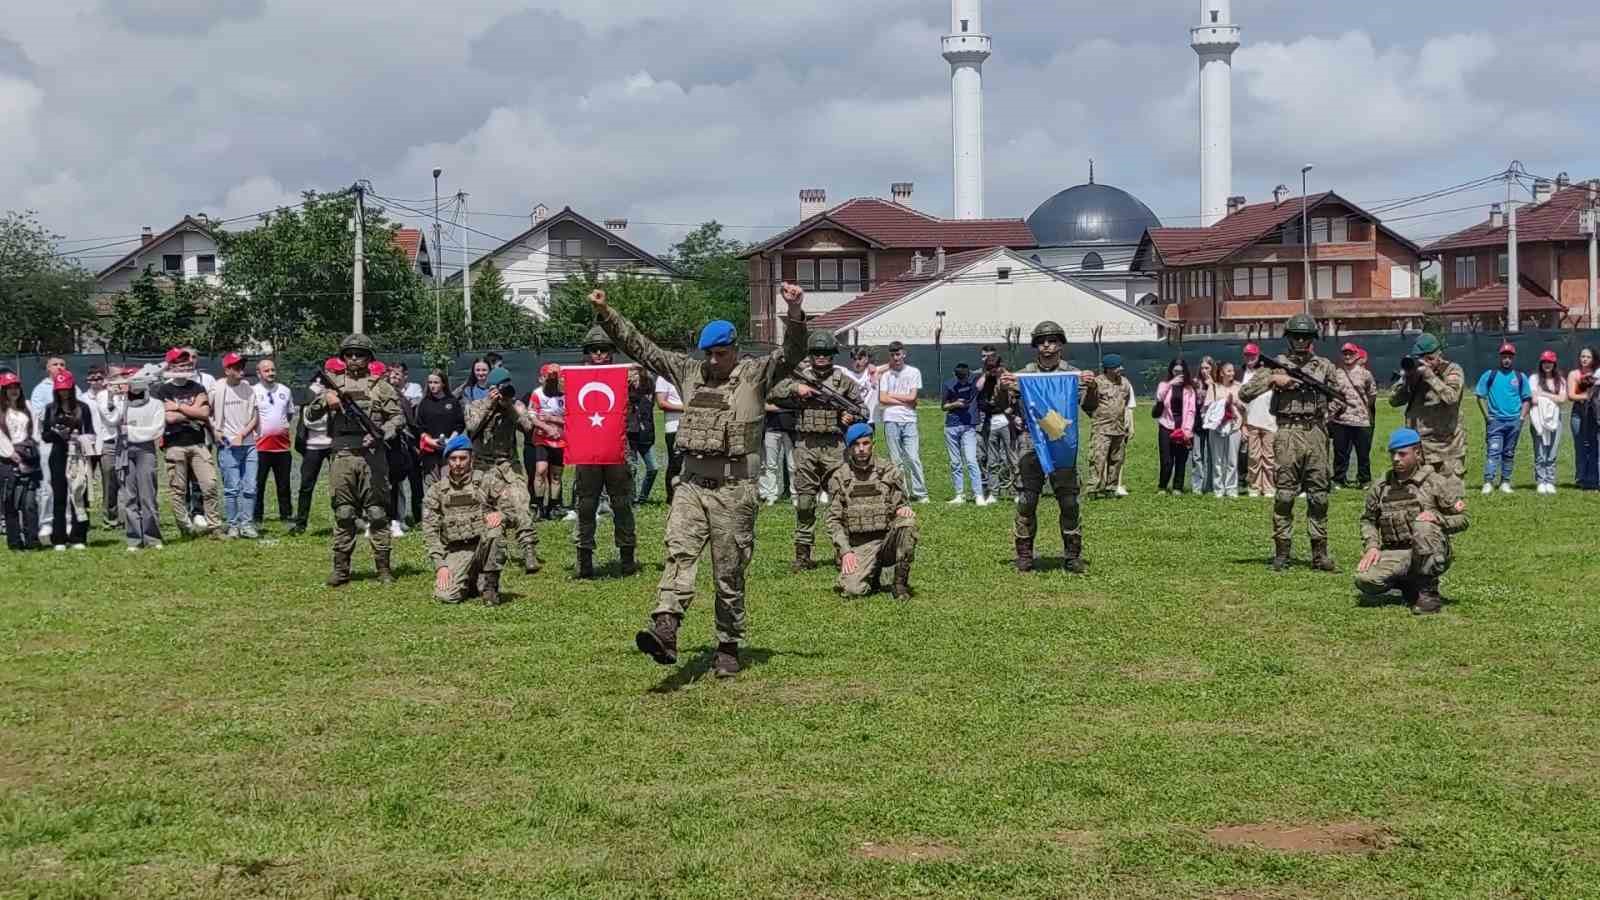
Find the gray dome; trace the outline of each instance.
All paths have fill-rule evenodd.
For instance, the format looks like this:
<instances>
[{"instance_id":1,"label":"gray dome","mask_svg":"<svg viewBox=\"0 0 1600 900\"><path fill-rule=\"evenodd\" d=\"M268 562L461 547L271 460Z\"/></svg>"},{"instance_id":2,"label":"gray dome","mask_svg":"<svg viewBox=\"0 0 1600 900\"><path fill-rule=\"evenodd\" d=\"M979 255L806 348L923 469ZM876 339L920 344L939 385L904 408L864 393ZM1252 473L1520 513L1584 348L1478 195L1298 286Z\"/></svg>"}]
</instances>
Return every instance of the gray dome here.
<instances>
[{"instance_id":1,"label":"gray dome","mask_svg":"<svg viewBox=\"0 0 1600 900\"><path fill-rule=\"evenodd\" d=\"M1041 247L1089 243L1138 244L1146 228L1161 228L1161 222L1145 204L1123 190L1091 181L1059 192L1037 208L1026 221Z\"/></svg>"}]
</instances>

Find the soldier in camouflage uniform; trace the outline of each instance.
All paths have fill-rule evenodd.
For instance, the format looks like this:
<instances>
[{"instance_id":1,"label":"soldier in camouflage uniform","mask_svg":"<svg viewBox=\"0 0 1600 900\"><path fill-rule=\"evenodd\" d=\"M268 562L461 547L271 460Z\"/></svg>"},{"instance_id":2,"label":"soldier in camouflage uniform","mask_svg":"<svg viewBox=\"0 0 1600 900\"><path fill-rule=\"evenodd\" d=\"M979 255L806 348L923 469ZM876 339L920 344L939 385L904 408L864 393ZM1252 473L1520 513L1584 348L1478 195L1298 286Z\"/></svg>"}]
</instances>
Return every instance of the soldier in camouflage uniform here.
<instances>
[{"instance_id":1,"label":"soldier in camouflage uniform","mask_svg":"<svg viewBox=\"0 0 1600 900\"><path fill-rule=\"evenodd\" d=\"M609 498L613 521L614 540L618 549L622 573L630 576L638 572L636 557L636 531L633 501L634 487L632 471L625 462L611 465L573 465L575 502L577 514L575 578L589 579L594 577L593 557L596 544L597 520L602 490ZM587 364L595 366L613 365L615 345L604 329L597 325L589 330L582 345ZM654 387L644 385L638 367L629 372L628 392L649 391ZM619 405L627 405L619 399Z\"/></svg>"},{"instance_id":2,"label":"soldier in camouflage uniform","mask_svg":"<svg viewBox=\"0 0 1600 900\"><path fill-rule=\"evenodd\" d=\"M1367 491L1361 529L1366 552L1357 567L1356 586L1365 596L1378 597L1398 588L1416 615L1434 614L1441 610L1438 581L1451 564L1450 535L1467 530L1468 520L1459 482L1442 476L1427 465L1421 436L1414 429L1402 428L1393 433L1388 445L1394 467L1387 477L1373 484Z\"/></svg>"},{"instance_id":3,"label":"soldier in camouflage uniform","mask_svg":"<svg viewBox=\"0 0 1600 900\"><path fill-rule=\"evenodd\" d=\"M497 366L488 375L489 394L471 403L465 411L465 424L474 449L474 466L495 493L505 493L509 506L514 507L507 525L516 536L523 555L524 572L531 576L543 567L538 555L538 536L526 485L526 476L517 452L517 434L542 429L548 433L556 429L540 421L536 412L517 402L510 372Z\"/></svg>"},{"instance_id":4,"label":"soldier in camouflage uniform","mask_svg":"<svg viewBox=\"0 0 1600 900\"><path fill-rule=\"evenodd\" d=\"M1439 339L1433 334L1422 334L1412 348L1413 364L1402 372L1401 379L1394 384L1389 403L1395 407L1403 407L1406 426L1417 431L1421 438L1424 451L1435 472L1460 484L1465 473L1466 439L1461 423L1460 406L1464 393L1464 372L1461 366L1445 359Z\"/></svg>"},{"instance_id":5,"label":"soldier in camouflage uniform","mask_svg":"<svg viewBox=\"0 0 1600 900\"><path fill-rule=\"evenodd\" d=\"M341 343L340 356L345 365L344 373L323 373L330 386L307 404L306 415L312 420L326 416L333 454L329 473L334 519L332 572L326 583L333 588L350 582L351 561L356 541L358 518L371 522L370 536L377 574L383 584L392 584L389 497L386 441L393 440L404 422L398 396L389 382L370 373L369 367L373 359L373 342L364 334L351 334ZM338 393L362 410L382 434L382 442L374 438L346 411Z\"/></svg>"},{"instance_id":6,"label":"soldier in camouflage uniform","mask_svg":"<svg viewBox=\"0 0 1600 900\"><path fill-rule=\"evenodd\" d=\"M802 289L788 282L781 288L788 307L782 349L761 358L740 360L736 347L737 333L730 322L716 321L704 326L697 341L705 359L663 350L607 304L603 290L589 295L601 326L631 358L677 385L686 403L675 448L685 454L667 525L665 566L649 628L636 634L636 646L664 666L676 662L678 630L685 610L694 600L694 581L699 561L709 545L715 586L715 611L718 646L712 665L717 677L731 677L740 671L739 650L745 634L745 576L754 548L765 401L774 384L804 358L806 342Z\"/></svg>"},{"instance_id":7,"label":"soldier in camouflage uniform","mask_svg":"<svg viewBox=\"0 0 1600 900\"><path fill-rule=\"evenodd\" d=\"M481 593L485 606L499 606L500 575L504 560L503 523L512 519L517 506L510 492L503 489L503 483L473 469L471 440L464 435L455 435L443 448L449 474L431 485L424 496L421 527L427 554L436 572L434 598L453 605Z\"/></svg>"},{"instance_id":8,"label":"soldier in camouflage uniform","mask_svg":"<svg viewBox=\"0 0 1600 900\"><path fill-rule=\"evenodd\" d=\"M1037 507L1046 479L1032 442L1031 432L1024 428L1020 437L1016 479L1018 493L1014 530L1017 571L1028 572L1034 569L1034 542L1037 531ZM1059 523L1063 542L1066 571L1079 574L1086 572L1088 567L1082 557L1082 537L1079 496L1080 486L1076 467L1057 468L1050 474L1049 482L1059 507ZM1037 324L1032 332L1032 344L1036 352L1036 359L1021 369L1020 373L1079 371L1062 359L1067 348L1066 334L1059 324L1046 320ZM997 408L1014 407L1020 409L1018 380L1015 374L1007 374L1001 380L1000 389L1006 396L995 399Z\"/></svg>"},{"instance_id":9,"label":"soldier in camouflage uniform","mask_svg":"<svg viewBox=\"0 0 1600 900\"><path fill-rule=\"evenodd\" d=\"M1275 551L1271 566L1275 572L1288 569L1291 552L1295 498L1303 491L1307 499L1307 522L1312 551L1312 567L1320 571L1338 571L1328 549L1327 522L1331 474L1327 425L1331 400L1281 370L1273 370L1270 377L1251 378L1240 391L1240 402L1247 403L1272 390L1271 410L1279 427L1274 437L1274 478L1273 535ZM1329 385L1335 369L1331 361L1313 353L1319 329L1311 317L1303 313L1292 316L1283 329L1291 351L1277 358L1280 363L1298 367L1318 381Z\"/></svg>"},{"instance_id":10,"label":"soldier in camouflage uniform","mask_svg":"<svg viewBox=\"0 0 1600 900\"><path fill-rule=\"evenodd\" d=\"M831 501L827 516L828 529L841 563L835 590L848 597L859 597L879 590L882 571L894 569L893 596L902 601L910 598L909 576L917 540L915 516L904 487L903 476L896 464L873 456L873 431L868 423L851 424L845 436L844 465L837 465L826 486Z\"/></svg>"},{"instance_id":11,"label":"soldier in camouflage uniform","mask_svg":"<svg viewBox=\"0 0 1600 900\"><path fill-rule=\"evenodd\" d=\"M796 572L814 569L816 565L812 558L818 491L823 490L829 475L839 467L845 446L841 429L853 424L854 418L826 405L816 397L812 388L797 379L787 379L774 387L768 400L791 406L797 410L792 489L796 508L795 555L792 570ZM832 363L838 346L832 333L818 331L811 334L807 343L812 377L826 386L858 403L862 400L856 383Z\"/></svg>"},{"instance_id":12,"label":"soldier in camouflage uniform","mask_svg":"<svg viewBox=\"0 0 1600 900\"><path fill-rule=\"evenodd\" d=\"M1130 385L1123 377L1122 360L1119 354L1114 353L1105 355L1102 364L1102 374L1088 378L1080 407L1092 416L1091 471L1088 489L1091 496L1115 494L1125 496L1127 491L1119 488L1128 439L1127 405L1131 394Z\"/></svg>"}]
</instances>

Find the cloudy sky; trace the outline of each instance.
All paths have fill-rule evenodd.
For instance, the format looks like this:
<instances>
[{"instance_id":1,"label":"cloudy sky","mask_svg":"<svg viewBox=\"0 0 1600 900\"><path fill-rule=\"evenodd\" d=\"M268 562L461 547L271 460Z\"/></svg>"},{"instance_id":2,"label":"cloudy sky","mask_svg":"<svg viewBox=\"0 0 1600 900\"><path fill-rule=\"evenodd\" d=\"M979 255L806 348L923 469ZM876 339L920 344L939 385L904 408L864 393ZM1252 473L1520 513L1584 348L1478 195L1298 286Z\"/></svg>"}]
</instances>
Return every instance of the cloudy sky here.
<instances>
[{"instance_id":1,"label":"cloudy sky","mask_svg":"<svg viewBox=\"0 0 1600 900\"><path fill-rule=\"evenodd\" d=\"M796 221L799 188L826 187L830 200L887 193L891 181L915 181L914 205L941 215L951 210L948 66L938 54L950 7L939 0L323 0L53 0L13 4L0 26L0 208L30 208L78 249L168 226L186 211L237 217L295 199L302 188L337 189L363 177L391 198L431 197L430 168L442 165L444 192L468 191L474 227L509 238L533 204L570 205L593 218L629 216L636 241L660 251L688 229L679 225L717 217L749 240ZM1600 177L1600 4L1578 0L1409 0L1401 4L1234 0L1245 43L1235 58L1235 192L1259 200L1315 162L1313 189L1330 187L1359 202L1405 197L1492 173L1516 157L1532 172ZM985 71L988 213L1025 216L1055 191L1083 181L1092 155L1101 181L1129 189L1173 225L1192 224L1198 205L1196 62L1186 34L1200 7L1194 0L988 0L985 14L996 50ZM1488 213L1476 209L1395 223L1418 239L1440 235ZM1503 186L1407 209L1420 214L1493 201ZM84 252L91 269L110 261Z\"/></svg>"}]
</instances>

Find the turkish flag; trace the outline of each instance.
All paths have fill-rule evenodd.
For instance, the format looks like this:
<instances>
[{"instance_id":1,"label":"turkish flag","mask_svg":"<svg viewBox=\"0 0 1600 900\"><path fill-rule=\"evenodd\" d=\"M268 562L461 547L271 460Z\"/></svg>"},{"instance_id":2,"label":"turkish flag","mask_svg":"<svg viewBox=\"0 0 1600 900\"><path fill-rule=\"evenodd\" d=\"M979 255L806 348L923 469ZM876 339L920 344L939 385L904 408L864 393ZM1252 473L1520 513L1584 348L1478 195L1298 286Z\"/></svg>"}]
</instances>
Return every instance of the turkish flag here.
<instances>
[{"instance_id":1,"label":"turkish flag","mask_svg":"<svg viewBox=\"0 0 1600 900\"><path fill-rule=\"evenodd\" d=\"M567 399L564 460L567 465L612 465L625 463L625 453L629 366L625 365L563 367L564 393Z\"/></svg>"}]
</instances>

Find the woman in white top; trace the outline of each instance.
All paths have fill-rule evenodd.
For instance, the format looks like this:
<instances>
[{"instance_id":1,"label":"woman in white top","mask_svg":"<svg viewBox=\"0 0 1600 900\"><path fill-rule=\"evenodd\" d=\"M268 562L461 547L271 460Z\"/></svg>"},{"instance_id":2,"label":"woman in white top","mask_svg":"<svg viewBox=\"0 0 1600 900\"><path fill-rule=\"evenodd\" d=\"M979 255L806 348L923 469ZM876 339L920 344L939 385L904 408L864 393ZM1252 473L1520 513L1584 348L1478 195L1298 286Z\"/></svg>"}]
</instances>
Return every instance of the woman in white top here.
<instances>
[{"instance_id":1,"label":"woman in white top","mask_svg":"<svg viewBox=\"0 0 1600 900\"><path fill-rule=\"evenodd\" d=\"M1546 350L1541 355L1537 370L1529 378L1532 404L1529 414L1531 436L1533 440L1536 489L1539 494L1555 494L1557 445L1561 426L1561 408L1567 401L1566 379L1559 369L1557 354L1552 350Z\"/></svg>"},{"instance_id":2,"label":"woman in white top","mask_svg":"<svg viewBox=\"0 0 1600 900\"><path fill-rule=\"evenodd\" d=\"M667 502L670 508L675 491L675 483L681 471L682 457L676 450L676 440L684 407L680 392L674 383L664 377L658 376L655 381L654 389L657 406L663 413L665 444L667 451L667 464L665 473Z\"/></svg>"},{"instance_id":3,"label":"woman in white top","mask_svg":"<svg viewBox=\"0 0 1600 900\"><path fill-rule=\"evenodd\" d=\"M1213 399L1212 390L1216 373L1214 357L1203 356L1196 370L1194 385L1200 410L1196 416L1194 440L1192 449L1190 478L1192 492L1198 495L1212 490L1214 486L1210 461L1210 448L1209 431L1205 425L1207 404Z\"/></svg>"},{"instance_id":4,"label":"woman in white top","mask_svg":"<svg viewBox=\"0 0 1600 900\"><path fill-rule=\"evenodd\" d=\"M1241 386L1236 381L1236 370L1232 362L1223 362L1214 381L1207 385L1205 398L1208 450L1214 496L1237 499L1239 474L1238 465L1243 410L1239 396Z\"/></svg>"},{"instance_id":5,"label":"woman in white top","mask_svg":"<svg viewBox=\"0 0 1600 900\"><path fill-rule=\"evenodd\" d=\"M39 532L37 492L41 479L39 454L34 435L34 424L31 406L22 394L20 379L13 371L0 372L0 508L3 512L8 547L12 550L32 550L38 548L37 536Z\"/></svg>"},{"instance_id":6,"label":"woman in white top","mask_svg":"<svg viewBox=\"0 0 1600 900\"><path fill-rule=\"evenodd\" d=\"M143 548L160 550L163 546L159 523L157 475L161 468L157 443L165 429L164 404L149 397L149 391L159 373L143 370L128 379L125 385L114 387L100 395L101 412L110 434L110 464L115 466L118 474L120 510L129 552L136 552Z\"/></svg>"}]
</instances>

